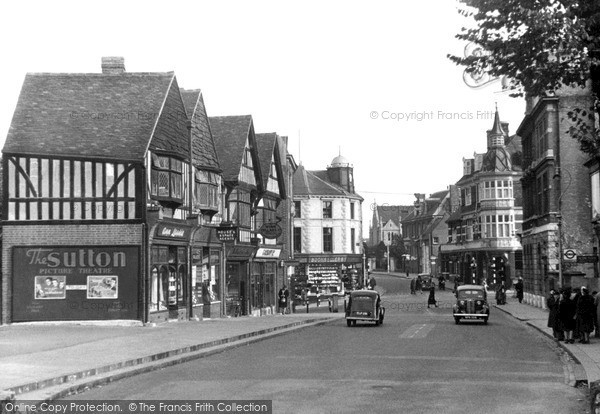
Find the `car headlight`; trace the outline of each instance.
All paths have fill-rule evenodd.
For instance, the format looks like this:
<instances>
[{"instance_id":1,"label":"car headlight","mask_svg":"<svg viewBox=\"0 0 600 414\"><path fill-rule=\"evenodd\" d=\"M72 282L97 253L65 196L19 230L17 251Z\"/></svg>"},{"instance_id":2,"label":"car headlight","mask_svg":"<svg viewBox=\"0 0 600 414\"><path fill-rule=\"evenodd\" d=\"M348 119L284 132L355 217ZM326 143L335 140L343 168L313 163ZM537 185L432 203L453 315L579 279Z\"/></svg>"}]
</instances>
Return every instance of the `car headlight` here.
<instances>
[{"instance_id":1,"label":"car headlight","mask_svg":"<svg viewBox=\"0 0 600 414\"><path fill-rule=\"evenodd\" d=\"M482 304L482 301L479 301L479 300L475 303L479 306L483 305Z\"/></svg>"},{"instance_id":2,"label":"car headlight","mask_svg":"<svg viewBox=\"0 0 600 414\"><path fill-rule=\"evenodd\" d=\"M465 301L463 300L462 300L458 303L462 306L466 305L465 304Z\"/></svg>"}]
</instances>

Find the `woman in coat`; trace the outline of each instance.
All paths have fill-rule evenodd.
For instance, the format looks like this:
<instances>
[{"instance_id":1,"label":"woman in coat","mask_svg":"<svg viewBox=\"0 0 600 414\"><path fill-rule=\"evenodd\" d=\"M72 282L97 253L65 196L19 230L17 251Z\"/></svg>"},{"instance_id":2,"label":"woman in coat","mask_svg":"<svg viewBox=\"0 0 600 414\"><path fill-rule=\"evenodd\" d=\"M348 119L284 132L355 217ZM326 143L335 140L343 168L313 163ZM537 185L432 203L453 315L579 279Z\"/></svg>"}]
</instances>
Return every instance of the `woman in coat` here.
<instances>
[{"instance_id":1,"label":"woman in coat","mask_svg":"<svg viewBox=\"0 0 600 414\"><path fill-rule=\"evenodd\" d=\"M430 290L428 300L428 307L429 309L430 305L435 305L433 306L438 307L437 302L435 298L435 287L433 283L432 283L429 290Z\"/></svg>"},{"instance_id":2,"label":"woman in coat","mask_svg":"<svg viewBox=\"0 0 600 414\"><path fill-rule=\"evenodd\" d=\"M594 318L595 310L594 299L589 293L587 287L581 286L581 294L576 305L576 313L577 329L581 334L581 338L579 342L583 344L588 344L590 334L594 329Z\"/></svg>"},{"instance_id":3,"label":"woman in coat","mask_svg":"<svg viewBox=\"0 0 600 414\"><path fill-rule=\"evenodd\" d=\"M564 340L564 335L562 329L561 330L559 319L558 321L560 295L559 297L558 292L553 289L550 291L550 295L547 300L547 306L549 310L549 314L548 319L547 326L553 329L553 337L559 341Z\"/></svg>"},{"instance_id":4,"label":"woman in coat","mask_svg":"<svg viewBox=\"0 0 600 414\"><path fill-rule=\"evenodd\" d=\"M560 328L564 331L565 343L574 343L573 336L573 331L575 327L576 304L570 298L571 294L570 290L566 289L561 292L558 307L558 316L557 321L560 325Z\"/></svg>"}]
</instances>

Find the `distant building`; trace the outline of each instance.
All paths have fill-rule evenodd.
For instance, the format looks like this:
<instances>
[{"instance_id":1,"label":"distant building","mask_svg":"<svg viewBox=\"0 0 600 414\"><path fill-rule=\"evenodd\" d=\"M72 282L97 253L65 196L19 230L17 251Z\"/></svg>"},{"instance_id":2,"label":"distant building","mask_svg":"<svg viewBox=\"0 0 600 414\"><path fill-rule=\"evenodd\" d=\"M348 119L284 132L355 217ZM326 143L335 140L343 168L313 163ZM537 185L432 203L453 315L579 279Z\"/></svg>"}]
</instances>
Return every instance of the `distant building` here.
<instances>
[{"instance_id":1,"label":"distant building","mask_svg":"<svg viewBox=\"0 0 600 414\"><path fill-rule=\"evenodd\" d=\"M414 206L388 205L389 204L377 205L375 203L372 205L373 215L371 222L368 245L376 248L382 242L387 246L391 245L395 236L402 240L402 221L409 215ZM390 270L393 271L399 267L394 260L390 260ZM384 268L387 264L387 259L385 263L377 263L377 268Z\"/></svg>"},{"instance_id":2,"label":"distant building","mask_svg":"<svg viewBox=\"0 0 600 414\"><path fill-rule=\"evenodd\" d=\"M403 221L403 238L407 254L408 263L405 264L411 273L425 273L435 275L439 274L439 248L447 234L446 221L450 214L451 209L450 194L449 190L434 193L427 197L423 194L415 194L416 199L412 211Z\"/></svg>"},{"instance_id":3,"label":"distant building","mask_svg":"<svg viewBox=\"0 0 600 414\"><path fill-rule=\"evenodd\" d=\"M304 276L311 287L311 294L329 294L343 291L341 280L347 274L362 275L363 269L362 234L362 197L355 192L353 173L353 167L342 155L334 158L331 164L326 170L308 171L300 164L294 175L293 183L294 217L294 257L299 263L296 269L297 276Z\"/></svg>"},{"instance_id":4,"label":"distant building","mask_svg":"<svg viewBox=\"0 0 600 414\"><path fill-rule=\"evenodd\" d=\"M460 201L458 210L454 211L447 221L448 232L447 239L441 247L443 272L460 276L464 283L482 284L484 280L491 288L501 283L510 286L515 278L522 275L522 251L517 234L520 233L522 217L520 178L522 174L520 165L521 155L520 137L516 136L508 137L508 123L502 123L496 110L493 128L487 131L487 152L483 154L475 154L473 159L463 159L463 176L456 184Z\"/></svg>"}]
</instances>

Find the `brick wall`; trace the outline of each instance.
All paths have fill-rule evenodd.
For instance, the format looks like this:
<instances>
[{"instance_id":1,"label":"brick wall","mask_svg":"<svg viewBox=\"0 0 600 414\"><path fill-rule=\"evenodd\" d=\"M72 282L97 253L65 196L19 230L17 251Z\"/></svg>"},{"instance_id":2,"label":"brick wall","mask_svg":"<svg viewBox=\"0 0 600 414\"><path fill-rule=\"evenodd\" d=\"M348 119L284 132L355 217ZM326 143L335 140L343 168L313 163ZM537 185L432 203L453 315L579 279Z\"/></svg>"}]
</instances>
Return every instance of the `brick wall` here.
<instances>
[{"instance_id":1,"label":"brick wall","mask_svg":"<svg viewBox=\"0 0 600 414\"><path fill-rule=\"evenodd\" d=\"M53 225L45 224L41 225L21 225L17 226L5 224L2 230L3 234L2 249L2 277L2 323L11 323L12 293L11 278L13 265L12 260L12 246L66 246L89 245L137 245L142 246L143 224L117 224L111 225L91 224L69 225L65 224Z\"/></svg>"}]
</instances>

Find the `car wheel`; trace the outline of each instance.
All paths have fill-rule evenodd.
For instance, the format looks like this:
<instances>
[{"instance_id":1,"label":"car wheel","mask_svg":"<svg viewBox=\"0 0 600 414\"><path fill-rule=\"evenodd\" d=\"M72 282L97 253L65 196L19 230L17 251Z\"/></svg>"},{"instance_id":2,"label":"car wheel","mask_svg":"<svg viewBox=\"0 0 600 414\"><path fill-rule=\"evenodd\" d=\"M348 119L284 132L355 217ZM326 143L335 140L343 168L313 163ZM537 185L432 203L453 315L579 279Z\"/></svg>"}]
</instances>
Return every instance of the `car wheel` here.
<instances>
[{"instance_id":1,"label":"car wheel","mask_svg":"<svg viewBox=\"0 0 600 414\"><path fill-rule=\"evenodd\" d=\"M457 324L457 326L460 322L460 318L458 317L453 318L455 319L455 324Z\"/></svg>"},{"instance_id":2,"label":"car wheel","mask_svg":"<svg viewBox=\"0 0 600 414\"><path fill-rule=\"evenodd\" d=\"M357 325L357 321L356 320L352 320L352 325L355 326Z\"/></svg>"},{"instance_id":3,"label":"car wheel","mask_svg":"<svg viewBox=\"0 0 600 414\"><path fill-rule=\"evenodd\" d=\"M483 321L486 326L488 323L488 318L484 318Z\"/></svg>"},{"instance_id":4,"label":"car wheel","mask_svg":"<svg viewBox=\"0 0 600 414\"><path fill-rule=\"evenodd\" d=\"M352 323L352 321L348 319L349 320L346 320L348 328L349 327L351 327Z\"/></svg>"},{"instance_id":5,"label":"car wheel","mask_svg":"<svg viewBox=\"0 0 600 414\"><path fill-rule=\"evenodd\" d=\"M375 326L379 326L380 324L380 320L376 320L375 322Z\"/></svg>"}]
</instances>

